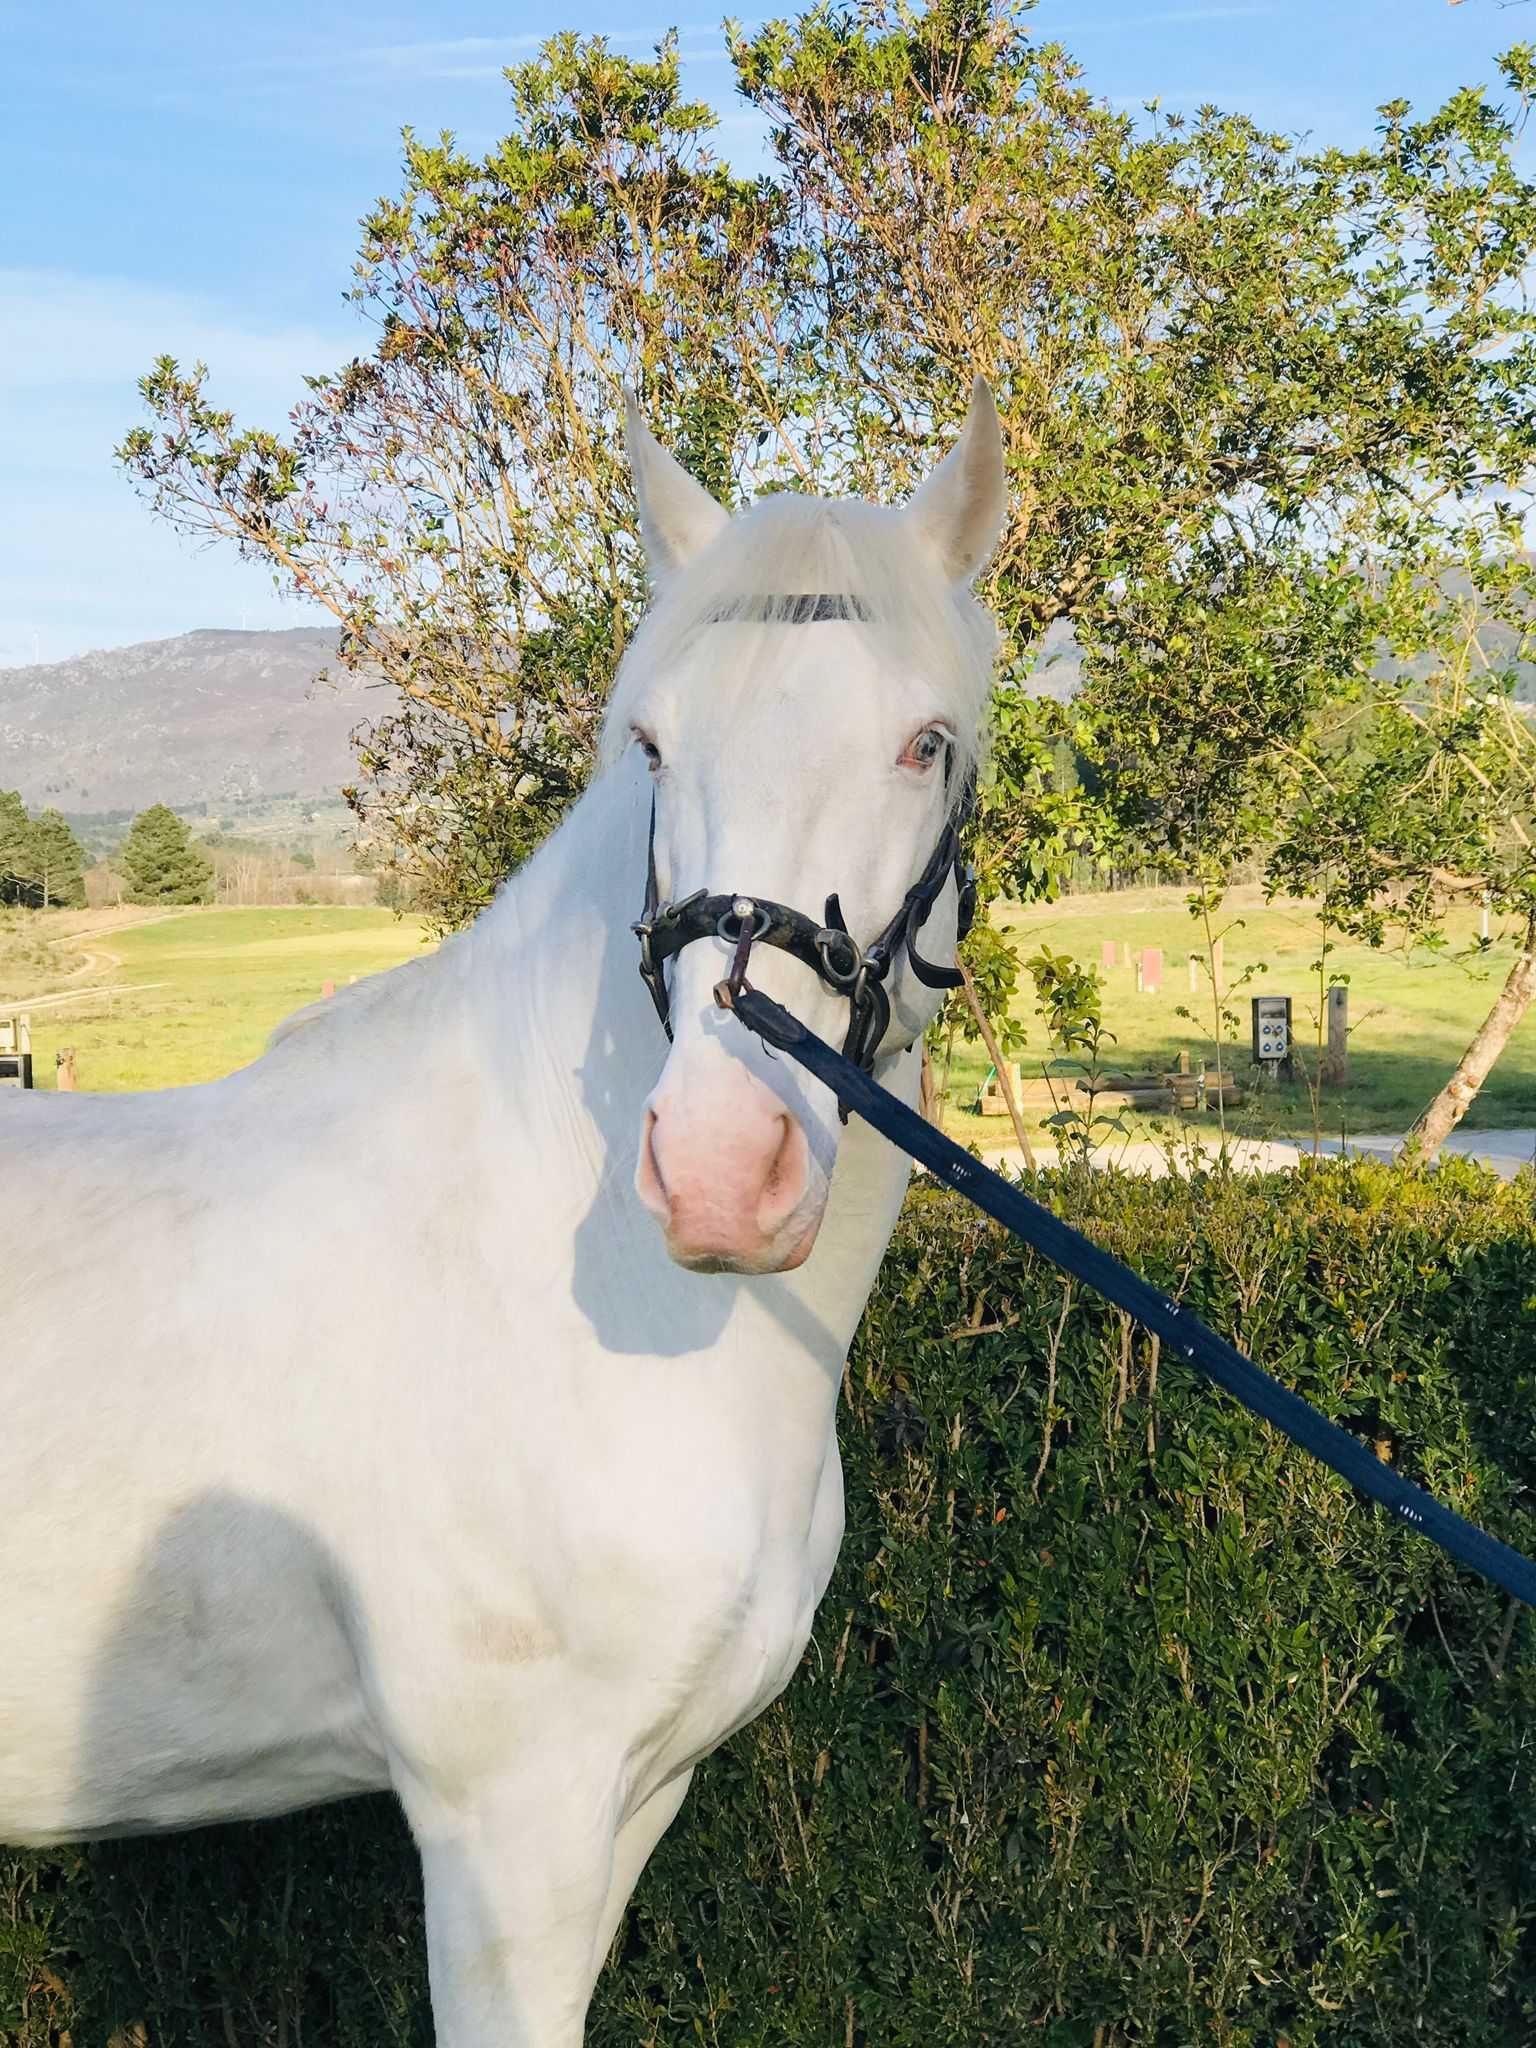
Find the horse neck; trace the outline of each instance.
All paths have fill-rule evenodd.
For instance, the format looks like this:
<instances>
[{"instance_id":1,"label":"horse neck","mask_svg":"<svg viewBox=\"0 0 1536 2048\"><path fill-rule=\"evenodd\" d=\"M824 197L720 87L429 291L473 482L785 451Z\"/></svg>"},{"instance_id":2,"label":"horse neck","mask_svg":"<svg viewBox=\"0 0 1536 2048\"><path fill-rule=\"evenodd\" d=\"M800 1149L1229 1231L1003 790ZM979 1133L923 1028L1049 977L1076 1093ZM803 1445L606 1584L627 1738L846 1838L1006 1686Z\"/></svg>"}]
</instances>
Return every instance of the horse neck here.
<instances>
[{"instance_id":1,"label":"horse neck","mask_svg":"<svg viewBox=\"0 0 1536 2048\"><path fill-rule=\"evenodd\" d=\"M638 973L638 950L630 926L640 911L644 888L650 785L622 766L600 776L558 830L463 939L463 995L472 1013L480 1064L497 1074L491 1094L516 1129L516 1156L565 1183L576 1173L584 1200L606 1215L625 1256L644 1260L647 1284L690 1301L700 1288L740 1287L790 1302L826 1340L814 1346L838 1370L885 1251L910 1168L904 1157L856 1119L844 1133L823 1228L811 1259L794 1274L742 1281L686 1274L667 1257L658 1230L633 1195L632 1178L644 1107L665 1063L666 1041ZM908 1098L915 1095L916 1055L891 1080Z\"/></svg>"},{"instance_id":2,"label":"horse neck","mask_svg":"<svg viewBox=\"0 0 1536 2048\"><path fill-rule=\"evenodd\" d=\"M599 777L533 859L509 880L470 932L453 944L462 951L462 988L483 1053L536 1128L540 1110L590 1117L604 1139L618 1136L619 1120L632 1110L636 1121L665 1049L638 977L636 944L629 926L640 910L644 881L644 810L629 777L612 773Z\"/></svg>"}]
</instances>

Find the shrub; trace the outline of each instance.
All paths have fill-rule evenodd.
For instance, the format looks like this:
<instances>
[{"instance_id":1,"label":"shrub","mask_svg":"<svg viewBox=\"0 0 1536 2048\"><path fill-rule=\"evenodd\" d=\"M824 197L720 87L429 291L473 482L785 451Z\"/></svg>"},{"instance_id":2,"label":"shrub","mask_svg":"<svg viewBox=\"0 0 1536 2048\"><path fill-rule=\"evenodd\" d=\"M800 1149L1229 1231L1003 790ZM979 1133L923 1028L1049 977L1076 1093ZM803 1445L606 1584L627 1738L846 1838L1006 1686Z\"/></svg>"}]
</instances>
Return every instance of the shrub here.
<instances>
[{"instance_id":1,"label":"shrub","mask_svg":"<svg viewBox=\"0 0 1536 2048\"><path fill-rule=\"evenodd\" d=\"M648 1870L593 2007L592 2048L647 2042L923 2048L1013 2044L1228 2048L1510 2048L1536 2037L1536 1651L1531 1620L1166 1358L1146 1336L938 1189L914 1191L850 1362L842 1428L849 1498L848 1538L812 1644L786 1698L701 1770L687 1808ZM1536 1226L1529 1183L1505 1189L1459 1163L1420 1177L1362 1163L1261 1180L1060 1182L1056 1204L1452 1503L1528 1550L1536 1543ZM0 1919L0 2030L28 2048L142 2019L151 2044L427 2042L414 1861L393 1811L373 1802L254 1829L10 1860Z\"/></svg>"}]
</instances>

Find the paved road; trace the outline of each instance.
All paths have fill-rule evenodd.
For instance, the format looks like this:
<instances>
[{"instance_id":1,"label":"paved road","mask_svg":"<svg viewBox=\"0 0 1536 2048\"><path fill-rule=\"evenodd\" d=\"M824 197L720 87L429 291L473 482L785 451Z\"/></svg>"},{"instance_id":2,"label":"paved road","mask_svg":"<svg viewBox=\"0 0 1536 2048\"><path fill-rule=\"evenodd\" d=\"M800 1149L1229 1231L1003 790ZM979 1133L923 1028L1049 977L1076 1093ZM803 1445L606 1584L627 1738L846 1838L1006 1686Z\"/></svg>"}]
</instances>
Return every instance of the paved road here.
<instances>
[{"instance_id":1,"label":"paved road","mask_svg":"<svg viewBox=\"0 0 1536 2048\"><path fill-rule=\"evenodd\" d=\"M1201 1154L1214 1159L1219 1151L1219 1140L1202 1134L1172 1148L1146 1141L1107 1146L1094 1152L1095 1163L1158 1177L1202 1164ZM1476 1159L1506 1180L1536 1163L1536 1127L1453 1133L1442 1151ZM1292 1167L1313 1154L1313 1142L1233 1139L1228 1148L1238 1171L1259 1172ZM1347 1150L1354 1154L1390 1160L1405 1142L1401 1135L1363 1135L1348 1140ZM1016 1145L987 1151L988 1164L1018 1166L1022 1157ZM1325 1156L1337 1156L1347 1148L1339 1139L1323 1139L1320 1149ZM1036 1162L1045 1165L1057 1163L1053 1148L1036 1146Z\"/></svg>"}]
</instances>

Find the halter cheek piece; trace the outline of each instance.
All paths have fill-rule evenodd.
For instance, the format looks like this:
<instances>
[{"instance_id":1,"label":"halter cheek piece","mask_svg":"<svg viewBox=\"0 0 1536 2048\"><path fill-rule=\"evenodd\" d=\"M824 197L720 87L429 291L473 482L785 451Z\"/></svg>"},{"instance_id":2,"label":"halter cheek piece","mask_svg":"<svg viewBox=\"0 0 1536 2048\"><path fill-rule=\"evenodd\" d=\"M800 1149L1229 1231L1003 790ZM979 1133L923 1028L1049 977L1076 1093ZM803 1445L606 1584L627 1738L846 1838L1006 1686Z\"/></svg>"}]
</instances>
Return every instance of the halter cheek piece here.
<instances>
[{"instance_id":1,"label":"halter cheek piece","mask_svg":"<svg viewBox=\"0 0 1536 2048\"><path fill-rule=\"evenodd\" d=\"M968 778L922 871L891 920L868 947L861 948L848 929L836 892L827 898L823 923L772 899L697 891L680 901L661 903L655 859L656 803L652 794L644 914L631 926L640 942L640 972L668 1038L673 1037L665 965L694 940L718 938L735 948L730 973L715 993L726 1006L742 988L751 947L766 944L791 954L813 970L827 988L848 1000L851 1015L842 1054L865 1072L871 1072L892 1017L886 981L903 950L914 975L929 988L950 990L962 984L960 972L928 963L917 951L916 939L947 882L954 877L959 897L958 936L964 938L974 917L975 882L962 853L960 834L974 804L974 779ZM756 600L749 614L734 610L726 616L768 617L787 623L866 616L858 599L821 595ZM953 755L946 760L947 781Z\"/></svg>"}]
</instances>

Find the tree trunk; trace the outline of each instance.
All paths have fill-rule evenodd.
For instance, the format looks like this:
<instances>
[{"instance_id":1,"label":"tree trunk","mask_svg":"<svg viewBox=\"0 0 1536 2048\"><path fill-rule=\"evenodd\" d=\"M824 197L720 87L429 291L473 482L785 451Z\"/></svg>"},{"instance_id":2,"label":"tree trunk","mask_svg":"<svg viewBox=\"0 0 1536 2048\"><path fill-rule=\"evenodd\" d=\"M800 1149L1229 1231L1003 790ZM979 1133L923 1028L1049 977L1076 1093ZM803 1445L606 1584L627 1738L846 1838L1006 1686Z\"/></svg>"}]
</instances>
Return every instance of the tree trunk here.
<instances>
[{"instance_id":1,"label":"tree trunk","mask_svg":"<svg viewBox=\"0 0 1536 2048\"><path fill-rule=\"evenodd\" d=\"M1433 1161L1444 1142L1462 1118L1536 995L1536 912L1527 921L1523 948L1512 968L1495 1003L1472 1040L1452 1076L1411 1129L1404 1156L1418 1162Z\"/></svg>"},{"instance_id":2,"label":"tree trunk","mask_svg":"<svg viewBox=\"0 0 1536 2048\"><path fill-rule=\"evenodd\" d=\"M943 1094L935 1073L928 1046L924 1042L921 1055L920 1098L920 1113L924 1119L942 1130L943 1118Z\"/></svg>"},{"instance_id":3,"label":"tree trunk","mask_svg":"<svg viewBox=\"0 0 1536 2048\"><path fill-rule=\"evenodd\" d=\"M964 960L956 958L966 999L993 1064L1009 1113L1025 1165L1032 1172L1037 1170L1037 1162L1011 1084L1011 1079L996 1038L977 995L973 978Z\"/></svg>"}]
</instances>

